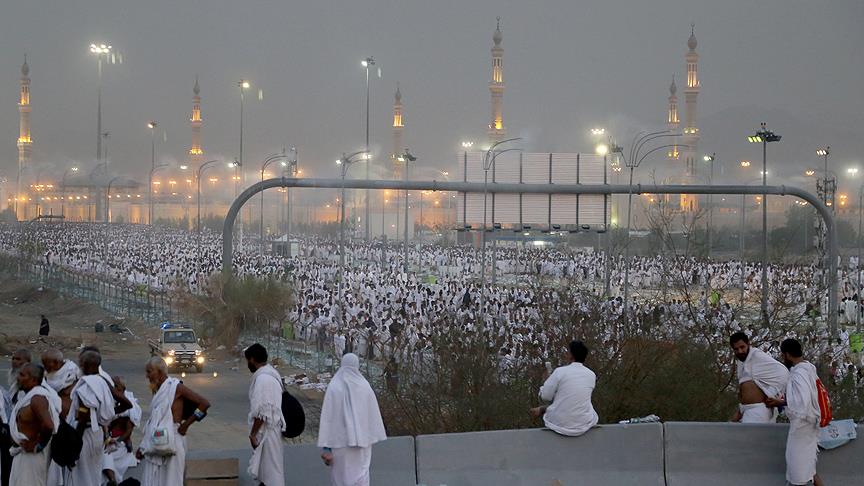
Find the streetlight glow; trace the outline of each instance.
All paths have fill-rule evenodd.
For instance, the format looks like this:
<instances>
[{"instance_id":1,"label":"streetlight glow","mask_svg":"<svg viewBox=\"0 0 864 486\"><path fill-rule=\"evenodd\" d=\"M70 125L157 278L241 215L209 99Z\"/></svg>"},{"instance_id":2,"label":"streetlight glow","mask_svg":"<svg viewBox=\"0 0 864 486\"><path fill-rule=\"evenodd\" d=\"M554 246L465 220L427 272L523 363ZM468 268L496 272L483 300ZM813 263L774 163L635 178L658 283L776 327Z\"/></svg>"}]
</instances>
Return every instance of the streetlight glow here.
<instances>
[{"instance_id":1,"label":"streetlight glow","mask_svg":"<svg viewBox=\"0 0 864 486\"><path fill-rule=\"evenodd\" d=\"M811 177L815 175L815 170L811 169L807 169L806 171L805 169L805 175L809 177Z\"/></svg>"},{"instance_id":2,"label":"streetlight glow","mask_svg":"<svg viewBox=\"0 0 864 486\"><path fill-rule=\"evenodd\" d=\"M826 156L830 154L830 148L828 147L824 148L821 148L816 151L816 154L820 156Z\"/></svg>"},{"instance_id":3,"label":"streetlight glow","mask_svg":"<svg viewBox=\"0 0 864 486\"><path fill-rule=\"evenodd\" d=\"M463 141L461 144L464 149L465 147L465 149L473 147L474 143L473 141Z\"/></svg>"},{"instance_id":4,"label":"streetlight glow","mask_svg":"<svg viewBox=\"0 0 864 486\"><path fill-rule=\"evenodd\" d=\"M859 172L859 168L857 167L851 167L847 169L847 173L850 175L855 176Z\"/></svg>"},{"instance_id":5,"label":"streetlight glow","mask_svg":"<svg viewBox=\"0 0 864 486\"><path fill-rule=\"evenodd\" d=\"M243 89L249 89L250 87L251 86L249 81L247 80L241 79L238 84L239 87Z\"/></svg>"},{"instance_id":6,"label":"streetlight glow","mask_svg":"<svg viewBox=\"0 0 864 486\"><path fill-rule=\"evenodd\" d=\"M609 150L609 149L608 145L604 144L598 144L595 148L595 150L596 154L604 156L608 154Z\"/></svg>"},{"instance_id":7,"label":"streetlight glow","mask_svg":"<svg viewBox=\"0 0 864 486\"><path fill-rule=\"evenodd\" d=\"M597 128L592 128L590 131L591 135L596 136L601 136L605 134L605 128L595 127Z\"/></svg>"},{"instance_id":8,"label":"streetlight glow","mask_svg":"<svg viewBox=\"0 0 864 486\"><path fill-rule=\"evenodd\" d=\"M749 167L750 167L751 163L749 160L743 160L740 162L740 166L744 168Z\"/></svg>"}]
</instances>

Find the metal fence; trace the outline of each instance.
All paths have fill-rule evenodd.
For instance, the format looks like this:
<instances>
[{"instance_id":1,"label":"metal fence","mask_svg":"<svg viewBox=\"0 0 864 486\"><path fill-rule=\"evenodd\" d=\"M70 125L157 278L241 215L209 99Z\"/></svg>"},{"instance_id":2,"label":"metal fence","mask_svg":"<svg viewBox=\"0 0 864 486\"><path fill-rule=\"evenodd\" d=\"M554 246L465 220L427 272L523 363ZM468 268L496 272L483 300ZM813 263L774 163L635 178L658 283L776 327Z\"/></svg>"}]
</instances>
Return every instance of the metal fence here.
<instances>
[{"instance_id":1,"label":"metal fence","mask_svg":"<svg viewBox=\"0 0 864 486\"><path fill-rule=\"evenodd\" d=\"M180 316L175 302L166 292L158 292L146 286L125 285L89 274L75 271L56 265L49 265L7 256L0 257L0 265L20 280L52 289L62 295L87 301L117 316L140 319L146 323L155 324L169 320L175 320Z\"/></svg>"}]
</instances>

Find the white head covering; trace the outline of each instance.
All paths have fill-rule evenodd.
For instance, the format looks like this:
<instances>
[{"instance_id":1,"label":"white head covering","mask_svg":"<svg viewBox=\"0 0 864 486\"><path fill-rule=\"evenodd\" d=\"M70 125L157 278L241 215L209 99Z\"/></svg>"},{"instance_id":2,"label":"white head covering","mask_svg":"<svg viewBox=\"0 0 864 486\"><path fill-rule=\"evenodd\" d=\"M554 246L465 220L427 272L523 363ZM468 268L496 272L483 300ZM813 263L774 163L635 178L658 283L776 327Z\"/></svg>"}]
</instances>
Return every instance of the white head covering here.
<instances>
[{"instance_id":1,"label":"white head covering","mask_svg":"<svg viewBox=\"0 0 864 486\"><path fill-rule=\"evenodd\" d=\"M332 448L355 447L367 447L375 443L386 439L386 434L375 394L368 382L359 371L359 358L354 353L347 353L342 358L341 365L328 386L324 400L319 427L318 446Z\"/></svg>"}]
</instances>

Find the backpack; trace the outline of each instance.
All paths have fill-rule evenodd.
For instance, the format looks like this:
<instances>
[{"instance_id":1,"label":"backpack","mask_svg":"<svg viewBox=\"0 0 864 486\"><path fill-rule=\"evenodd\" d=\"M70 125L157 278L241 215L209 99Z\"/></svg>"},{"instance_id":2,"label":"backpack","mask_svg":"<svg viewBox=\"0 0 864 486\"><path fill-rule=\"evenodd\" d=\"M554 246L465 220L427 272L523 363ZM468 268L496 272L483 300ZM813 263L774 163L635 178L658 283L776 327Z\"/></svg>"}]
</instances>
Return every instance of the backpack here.
<instances>
[{"instance_id":1,"label":"backpack","mask_svg":"<svg viewBox=\"0 0 864 486\"><path fill-rule=\"evenodd\" d=\"M301 435L305 428L305 413L300 402L287 391L283 391L282 395L281 406L282 413L285 421L286 430L282 434L284 438L295 438Z\"/></svg>"},{"instance_id":2,"label":"backpack","mask_svg":"<svg viewBox=\"0 0 864 486\"><path fill-rule=\"evenodd\" d=\"M832 408L830 399L827 390L819 378L816 378L816 384L818 401L820 412L820 417L819 426L824 427L828 426L832 420Z\"/></svg>"},{"instance_id":3,"label":"backpack","mask_svg":"<svg viewBox=\"0 0 864 486\"><path fill-rule=\"evenodd\" d=\"M52 438L51 456L51 460L61 467L70 468L74 467L78 460L83 446L82 436L70 425L63 420L61 420L57 431Z\"/></svg>"}]
</instances>

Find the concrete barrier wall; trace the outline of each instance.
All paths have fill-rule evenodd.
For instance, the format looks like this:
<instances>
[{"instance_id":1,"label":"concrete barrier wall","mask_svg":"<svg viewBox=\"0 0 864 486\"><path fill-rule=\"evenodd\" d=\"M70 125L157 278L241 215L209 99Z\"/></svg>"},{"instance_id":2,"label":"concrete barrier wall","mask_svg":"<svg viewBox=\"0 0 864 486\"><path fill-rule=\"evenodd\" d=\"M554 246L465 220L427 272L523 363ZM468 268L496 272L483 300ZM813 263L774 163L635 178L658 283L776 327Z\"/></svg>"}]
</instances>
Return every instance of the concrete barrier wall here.
<instances>
[{"instance_id":1,"label":"concrete barrier wall","mask_svg":"<svg viewBox=\"0 0 864 486\"><path fill-rule=\"evenodd\" d=\"M663 424L602 425L578 438L564 437L544 429L513 430L391 438L373 447L371 484L378 486L413 486L418 483L427 486L569 486L573 485L708 486L783 486L785 482L785 446L788 427L782 424L762 425L715 423L672 422ZM860 473L864 460L864 441L864 437L834 450L820 452L816 470L828 485L864 486L864 474ZM313 445L285 446L286 485L330 485L329 470L320 459L320 449ZM233 457L239 459L240 486L257 486L246 471L252 449L233 451L191 451L188 457L194 459ZM141 467L130 470L130 477L139 477Z\"/></svg>"},{"instance_id":2,"label":"concrete barrier wall","mask_svg":"<svg viewBox=\"0 0 864 486\"><path fill-rule=\"evenodd\" d=\"M414 486L416 482L415 455L414 437L394 437L373 446L371 474L371 484L378 486ZM330 484L330 470L323 463L320 457L321 451L316 445L285 445L284 462L286 478L286 485L325 486ZM251 448L239 450L198 451L190 451L187 459L214 459L235 458L239 460L239 479L238 486L259 486L247 472L251 452ZM128 477L140 479L142 466L129 470Z\"/></svg>"},{"instance_id":3,"label":"concrete barrier wall","mask_svg":"<svg viewBox=\"0 0 864 486\"><path fill-rule=\"evenodd\" d=\"M606 425L595 428L580 437L564 437L547 430L533 429L419 436L416 440L418 483L428 486L535 486L596 485L623 486L627 485L660 486L665 484L663 470L663 433L661 424L636 424L632 425Z\"/></svg>"},{"instance_id":4,"label":"concrete barrier wall","mask_svg":"<svg viewBox=\"0 0 864 486\"><path fill-rule=\"evenodd\" d=\"M665 424L664 446L666 457L666 476L668 486L688 486L697 484L703 486L725 486L731 484L746 486L785 486L785 449L788 426L783 424L763 425L745 424L672 422ZM820 451L817 464L817 472L827 483L848 486L864 485L864 476L860 472L860 464L864 456L864 443L859 439L834 450Z\"/></svg>"}]
</instances>

